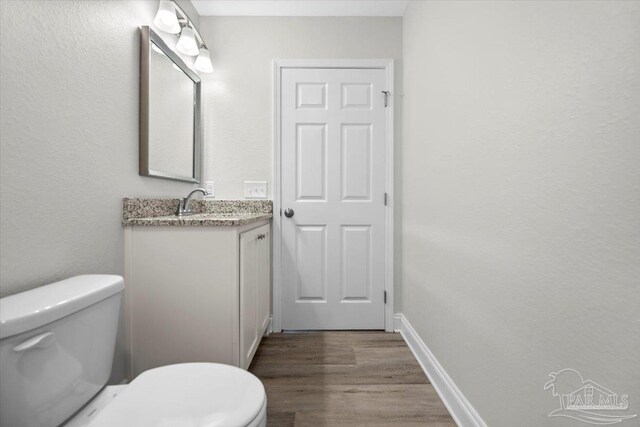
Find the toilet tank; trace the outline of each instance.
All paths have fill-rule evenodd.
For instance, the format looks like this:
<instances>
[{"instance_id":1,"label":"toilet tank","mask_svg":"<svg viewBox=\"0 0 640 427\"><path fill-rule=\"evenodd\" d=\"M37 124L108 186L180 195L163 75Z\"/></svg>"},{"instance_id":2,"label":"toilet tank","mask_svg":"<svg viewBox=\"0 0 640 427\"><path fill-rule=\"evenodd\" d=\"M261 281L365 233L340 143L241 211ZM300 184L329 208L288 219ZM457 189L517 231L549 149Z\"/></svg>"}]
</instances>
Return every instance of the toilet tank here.
<instances>
[{"instance_id":1,"label":"toilet tank","mask_svg":"<svg viewBox=\"0 0 640 427\"><path fill-rule=\"evenodd\" d=\"M121 299L124 283L122 277L113 275L82 275L0 299L0 426L23 427L56 427L69 418L102 389L110 377L117 331Z\"/></svg>"}]
</instances>

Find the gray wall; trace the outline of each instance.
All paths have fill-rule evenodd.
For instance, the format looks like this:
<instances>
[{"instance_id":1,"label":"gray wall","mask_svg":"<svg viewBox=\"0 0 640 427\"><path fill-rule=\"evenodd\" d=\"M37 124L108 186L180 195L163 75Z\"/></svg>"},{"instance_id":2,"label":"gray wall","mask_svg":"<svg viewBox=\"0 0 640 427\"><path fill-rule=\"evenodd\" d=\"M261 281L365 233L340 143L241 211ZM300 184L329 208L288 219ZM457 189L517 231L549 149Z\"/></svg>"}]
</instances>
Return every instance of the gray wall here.
<instances>
[{"instance_id":1,"label":"gray wall","mask_svg":"<svg viewBox=\"0 0 640 427\"><path fill-rule=\"evenodd\" d=\"M549 419L546 415L560 404L544 387L548 373L570 367L615 392L630 394L631 413L640 413L640 48L640 2L411 2L404 19L404 76L403 207L403 294L402 311L468 399L490 426L575 426L576 420Z\"/></svg>"},{"instance_id":2,"label":"gray wall","mask_svg":"<svg viewBox=\"0 0 640 427\"><path fill-rule=\"evenodd\" d=\"M0 243L1 261L0 295L7 295L79 274L90 273L123 273L123 231L120 223L122 196L175 196L189 192L191 185L138 176L138 125L139 25L151 25L157 6L156 1L1 1L0 148ZM119 355L114 370L114 379L122 375ZM172 45L175 41L170 37L166 40Z\"/></svg>"}]
</instances>

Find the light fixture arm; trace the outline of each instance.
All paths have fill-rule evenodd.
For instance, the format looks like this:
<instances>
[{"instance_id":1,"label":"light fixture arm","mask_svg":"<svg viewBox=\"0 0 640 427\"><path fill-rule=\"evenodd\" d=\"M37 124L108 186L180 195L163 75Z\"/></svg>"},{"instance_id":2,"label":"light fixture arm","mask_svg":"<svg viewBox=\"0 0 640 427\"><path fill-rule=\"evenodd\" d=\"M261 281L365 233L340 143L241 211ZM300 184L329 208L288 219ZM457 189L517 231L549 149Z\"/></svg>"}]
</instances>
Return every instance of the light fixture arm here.
<instances>
[{"instance_id":1,"label":"light fixture arm","mask_svg":"<svg viewBox=\"0 0 640 427\"><path fill-rule=\"evenodd\" d=\"M176 2L172 0L175 6L176 12L178 19L178 21L181 27L188 26L193 29L196 39L200 47L205 47L203 48L208 49L203 39L194 23L189 17L186 13Z\"/></svg>"}]
</instances>

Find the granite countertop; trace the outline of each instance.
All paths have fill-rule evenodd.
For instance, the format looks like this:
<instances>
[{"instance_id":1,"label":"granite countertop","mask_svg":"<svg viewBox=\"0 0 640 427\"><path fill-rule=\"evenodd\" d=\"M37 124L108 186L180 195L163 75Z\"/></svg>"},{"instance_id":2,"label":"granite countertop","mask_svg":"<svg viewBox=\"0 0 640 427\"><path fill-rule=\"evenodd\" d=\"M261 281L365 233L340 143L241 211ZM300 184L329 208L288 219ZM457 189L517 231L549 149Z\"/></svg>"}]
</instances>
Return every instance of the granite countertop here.
<instances>
[{"instance_id":1,"label":"granite countertop","mask_svg":"<svg viewBox=\"0 0 640 427\"><path fill-rule=\"evenodd\" d=\"M179 217L175 215L137 218L131 218L123 222L123 225L132 226L227 226L237 226L249 224L255 222L271 219L272 213L239 213L234 215L230 215L211 213L198 213L190 216Z\"/></svg>"},{"instance_id":2,"label":"granite countertop","mask_svg":"<svg viewBox=\"0 0 640 427\"><path fill-rule=\"evenodd\" d=\"M239 226L272 219L272 202L268 200L192 200L192 208L195 214L188 216L178 217L175 213L180 199L155 199L123 198L123 211L122 226Z\"/></svg>"}]
</instances>

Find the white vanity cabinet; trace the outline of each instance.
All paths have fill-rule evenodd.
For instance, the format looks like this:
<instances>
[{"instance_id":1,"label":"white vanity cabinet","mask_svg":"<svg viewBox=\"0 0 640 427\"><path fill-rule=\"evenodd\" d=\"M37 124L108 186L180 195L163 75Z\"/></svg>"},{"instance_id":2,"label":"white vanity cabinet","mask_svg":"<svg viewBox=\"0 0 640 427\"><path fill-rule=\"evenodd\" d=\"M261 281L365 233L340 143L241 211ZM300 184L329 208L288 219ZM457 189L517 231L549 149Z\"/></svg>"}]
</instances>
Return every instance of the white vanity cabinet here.
<instances>
[{"instance_id":1,"label":"white vanity cabinet","mask_svg":"<svg viewBox=\"0 0 640 427\"><path fill-rule=\"evenodd\" d=\"M248 368L262 337L269 327L271 291L270 224L266 220L240 226L125 226L125 337L128 356L129 377L133 378L145 370L169 364L188 362L218 362Z\"/></svg>"}]
</instances>

